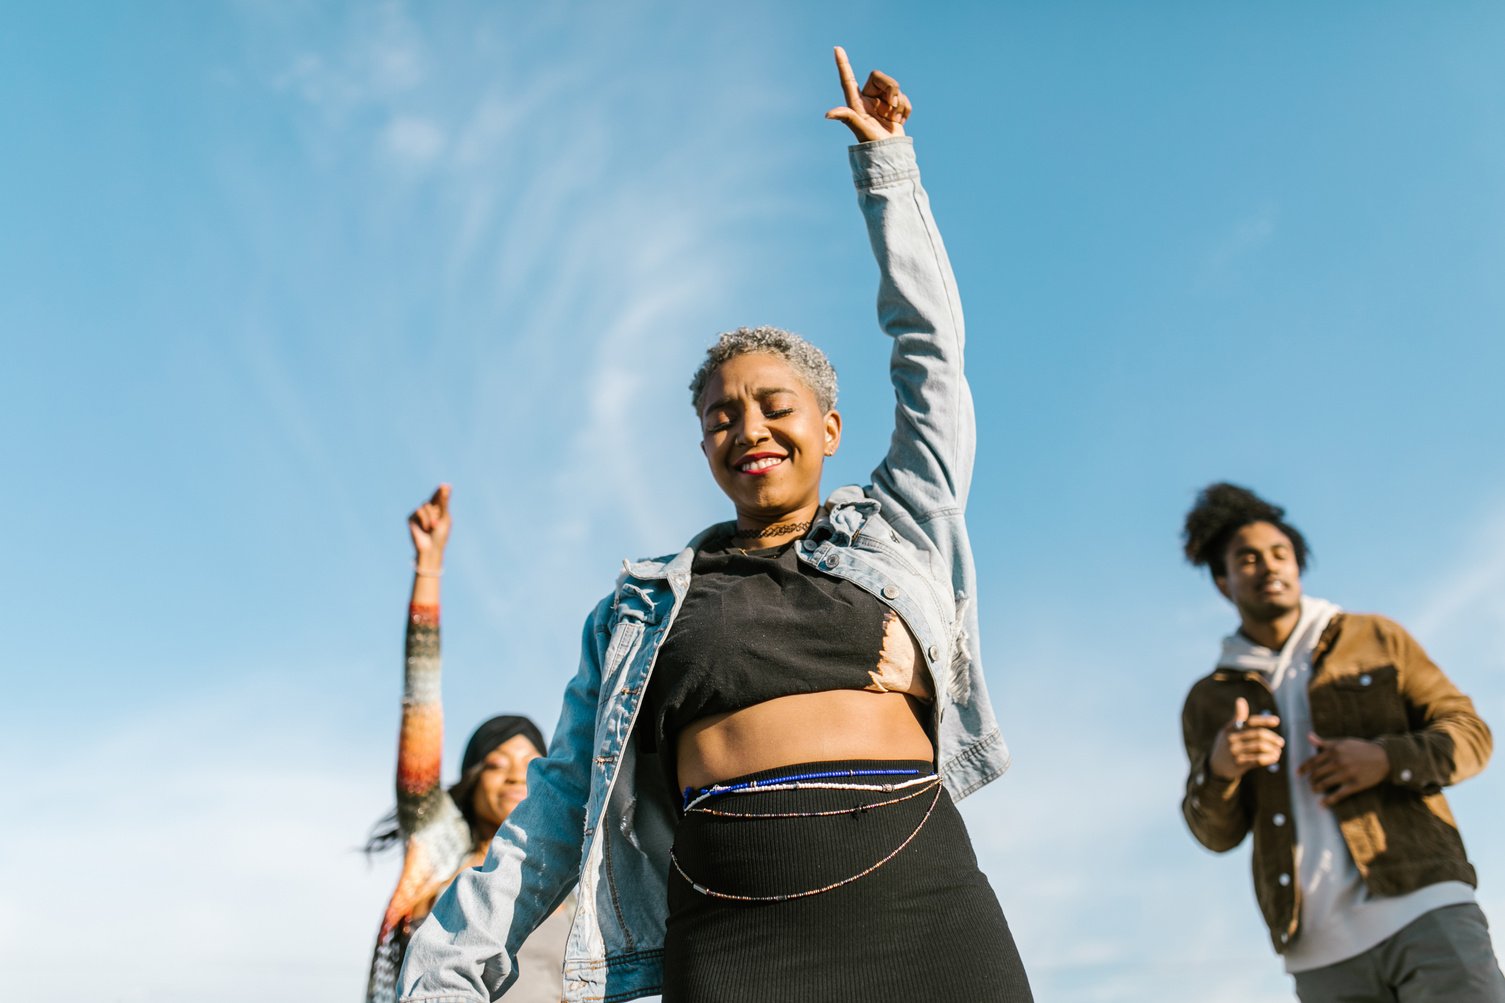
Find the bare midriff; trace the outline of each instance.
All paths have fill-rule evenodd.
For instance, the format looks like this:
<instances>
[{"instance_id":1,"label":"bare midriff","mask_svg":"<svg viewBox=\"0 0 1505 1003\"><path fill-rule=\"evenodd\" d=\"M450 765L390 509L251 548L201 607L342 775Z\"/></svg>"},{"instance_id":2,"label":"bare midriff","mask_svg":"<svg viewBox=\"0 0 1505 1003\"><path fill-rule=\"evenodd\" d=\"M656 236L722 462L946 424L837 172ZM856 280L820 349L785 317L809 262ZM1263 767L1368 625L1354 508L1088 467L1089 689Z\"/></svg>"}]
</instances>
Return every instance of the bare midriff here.
<instances>
[{"instance_id":1,"label":"bare midriff","mask_svg":"<svg viewBox=\"0 0 1505 1003\"><path fill-rule=\"evenodd\" d=\"M677 742L677 768L680 786L702 787L748 773L802 763L849 759L933 760L933 748L923 723L933 711L929 704L902 693L859 690L836 690L777 697L734 712L712 715L696 720L682 730Z\"/></svg>"}]
</instances>

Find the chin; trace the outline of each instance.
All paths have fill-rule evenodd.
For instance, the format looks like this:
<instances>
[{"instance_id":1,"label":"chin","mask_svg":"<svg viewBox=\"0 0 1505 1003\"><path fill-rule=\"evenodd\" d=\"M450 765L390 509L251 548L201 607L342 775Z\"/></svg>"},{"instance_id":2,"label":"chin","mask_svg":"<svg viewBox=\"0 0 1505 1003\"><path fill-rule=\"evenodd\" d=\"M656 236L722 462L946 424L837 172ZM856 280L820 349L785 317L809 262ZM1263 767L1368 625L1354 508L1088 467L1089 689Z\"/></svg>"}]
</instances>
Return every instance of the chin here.
<instances>
[{"instance_id":1,"label":"chin","mask_svg":"<svg viewBox=\"0 0 1505 1003\"><path fill-rule=\"evenodd\" d=\"M1250 611L1256 619L1268 622L1278 619L1300 609L1300 596L1272 600L1262 600L1253 605Z\"/></svg>"}]
</instances>

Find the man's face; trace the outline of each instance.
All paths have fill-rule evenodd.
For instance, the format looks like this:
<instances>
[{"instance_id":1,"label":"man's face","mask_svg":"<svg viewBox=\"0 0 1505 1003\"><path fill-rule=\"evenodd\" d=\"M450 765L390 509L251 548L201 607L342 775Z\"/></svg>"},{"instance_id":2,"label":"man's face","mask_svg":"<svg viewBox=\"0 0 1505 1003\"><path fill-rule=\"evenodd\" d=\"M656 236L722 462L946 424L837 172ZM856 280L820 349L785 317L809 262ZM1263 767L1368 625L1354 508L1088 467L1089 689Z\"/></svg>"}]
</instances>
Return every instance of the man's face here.
<instances>
[{"instance_id":1,"label":"man's face","mask_svg":"<svg viewBox=\"0 0 1505 1003\"><path fill-rule=\"evenodd\" d=\"M1235 605L1244 620L1255 623L1272 622L1298 608L1301 595L1300 572L1293 543L1281 530L1267 522L1255 522L1240 528L1230 539L1224 554L1226 574L1214 579L1219 591Z\"/></svg>"}]
</instances>

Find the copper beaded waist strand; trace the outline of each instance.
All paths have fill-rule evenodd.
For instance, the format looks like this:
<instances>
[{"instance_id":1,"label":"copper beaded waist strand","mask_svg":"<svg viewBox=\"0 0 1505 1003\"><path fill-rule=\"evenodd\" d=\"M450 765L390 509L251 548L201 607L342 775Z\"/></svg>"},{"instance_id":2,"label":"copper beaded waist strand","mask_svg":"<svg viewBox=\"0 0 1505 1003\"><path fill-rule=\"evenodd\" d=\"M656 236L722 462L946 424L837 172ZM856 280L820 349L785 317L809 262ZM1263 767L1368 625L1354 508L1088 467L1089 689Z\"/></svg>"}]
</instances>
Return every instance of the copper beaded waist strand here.
<instances>
[{"instance_id":1,"label":"copper beaded waist strand","mask_svg":"<svg viewBox=\"0 0 1505 1003\"><path fill-rule=\"evenodd\" d=\"M747 902L780 902L822 894L856 881L872 873L893 859L916 838L935 810L943 790L938 774L922 774L916 769L868 769L827 771L699 788L685 788L685 811L750 821L773 819L808 818L854 815L903 803L934 790L934 797L916 827L895 849L870 866L851 876L820 887L787 894L752 896L716 891L697 882L686 873L671 846L670 860L678 874L699 894L718 899ZM841 791L906 792L888 800L847 808L808 812L750 813L728 811L700 806L705 799L733 794L748 795L795 790L837 790ZM842 779L873 776L909 776L909 780L881 783L841 783Z\"/></svg>"}]
</instances>

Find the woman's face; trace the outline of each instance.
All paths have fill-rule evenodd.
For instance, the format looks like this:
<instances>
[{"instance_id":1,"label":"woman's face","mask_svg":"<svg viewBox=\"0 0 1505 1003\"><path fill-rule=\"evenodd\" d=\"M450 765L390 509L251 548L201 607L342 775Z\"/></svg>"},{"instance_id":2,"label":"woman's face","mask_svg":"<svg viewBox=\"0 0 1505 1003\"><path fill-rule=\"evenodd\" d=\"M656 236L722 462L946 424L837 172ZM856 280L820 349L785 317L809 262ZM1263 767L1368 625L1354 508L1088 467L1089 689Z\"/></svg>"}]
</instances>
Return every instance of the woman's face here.
<instances>
[{"instance_id":1,"label":"woman's face","mask_svg":"<svg viewBox=\"0 0 1505 1003\"><path fill-rule=\"evenodd\" d=\"M517 735L500 744L487 755L473 794L473 807L477 818L489 826L499 826L526 795L526 770L529 763L540 756L540 752L526 736Z\"/></svg>"},{"instance_id":2,"label":"woman's face","mask_svg":"<svg viewBox=\"0 0 1505 1003\"><path fill-rule=\"evenodd\" d=\"M714 479L735 506L738 514L769 524L807 507L819 506L822 463L839 446L841 423L838 412L822 410L815 394L785 360L773 354L759 352L737 355L722 364L706 383L701 411L702 447Z\"/></svg>"}]
</instances>

